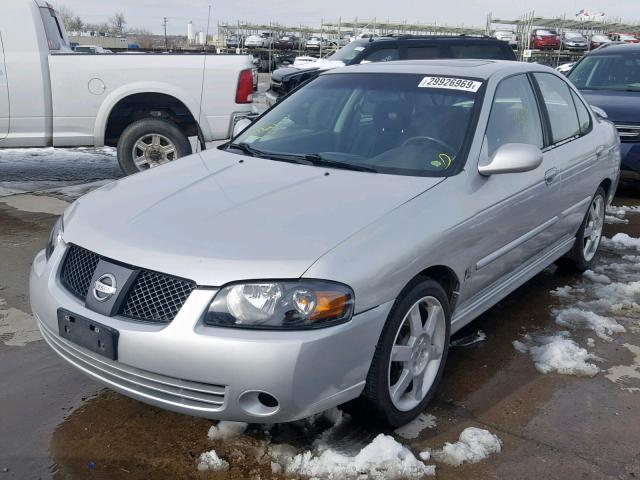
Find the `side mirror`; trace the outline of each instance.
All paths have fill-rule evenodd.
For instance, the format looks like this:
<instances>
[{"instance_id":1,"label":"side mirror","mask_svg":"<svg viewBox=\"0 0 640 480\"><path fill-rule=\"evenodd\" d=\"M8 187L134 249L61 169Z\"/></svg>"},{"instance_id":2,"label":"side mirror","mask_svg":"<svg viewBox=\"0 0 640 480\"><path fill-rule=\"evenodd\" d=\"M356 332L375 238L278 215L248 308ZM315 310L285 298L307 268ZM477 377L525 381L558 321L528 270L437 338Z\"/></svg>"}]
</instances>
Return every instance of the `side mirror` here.
<instances>
[{"instance_id":1,"label":"side mirror","mask_svg":"<svg viewBox=\"0 0 640 480\"><path fill-rule=\"evenodd\" d=\"M490 161L487 165L479 165L478 170L481 175L488 176L499 174L525 172L533 170L542 164L543 154L540 149L530 144L509 143L501 146L497 149Z\"/></svg>"},{"instance_id":2,"label":"side mirror","mask_svg":"<svg viewBox=\"0 0 640 480\"><path fill-rule=\"evenodd\" d=\"M235 124L233 130L233 137L236 137L238 135L247 128L254 122L248 118L240 118Z\"/></svg>"},{"instance_id":3,"label":"side mirror","mask_svg":"<svg viewBox=\"0 0 640 480\"><path fill-rule=\"evenodd\" d=\"M599 117L606 120L609 118L607 113L602 109L599 107L592 105L590 105L591 110Z\"/></svg>"}]
</instances>

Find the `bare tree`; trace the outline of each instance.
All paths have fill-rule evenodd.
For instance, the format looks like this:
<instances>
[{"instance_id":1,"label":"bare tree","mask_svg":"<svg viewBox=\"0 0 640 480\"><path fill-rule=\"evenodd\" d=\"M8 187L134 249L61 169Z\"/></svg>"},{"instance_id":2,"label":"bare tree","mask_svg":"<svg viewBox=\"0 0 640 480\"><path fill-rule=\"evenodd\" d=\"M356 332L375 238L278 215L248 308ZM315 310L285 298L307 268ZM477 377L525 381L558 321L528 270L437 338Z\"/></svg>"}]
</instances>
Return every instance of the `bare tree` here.
<instances>
[{"instance_id":1,"label":"bare tree","mask_svg":"<svg viewBox=\"0 0 640 480\"><path fill-rule=\"evenodd\" d=\"M109 25L111 28L111 33L121 35L125 33L125 29L126 21L123 12L118 12L113 15L109 20Z\"/></svg>"},{"instance_id":2,"label":"bare tree","mask_svg":"<svg viewBox=\"0 0 640 480\"><path fill-rule=\"evenodd\" d=\"M66 30L72 32L83 31L84 23L81 18L77 15L68 7L64 5L60 5L57 9L58 14L62 20Z\"/></svg>"}]
</instances>

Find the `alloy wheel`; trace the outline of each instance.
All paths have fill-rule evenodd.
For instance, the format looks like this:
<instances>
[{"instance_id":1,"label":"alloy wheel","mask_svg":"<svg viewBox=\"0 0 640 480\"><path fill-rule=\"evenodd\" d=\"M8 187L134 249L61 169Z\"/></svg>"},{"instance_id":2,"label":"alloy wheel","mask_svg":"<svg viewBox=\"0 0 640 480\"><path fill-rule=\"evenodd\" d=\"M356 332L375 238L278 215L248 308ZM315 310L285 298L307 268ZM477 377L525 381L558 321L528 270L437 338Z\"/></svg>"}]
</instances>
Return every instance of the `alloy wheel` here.
<instances>
[{"instance_id":1,"label":"alloy wheel","mask_svg":"<svg viewBox=\"0 0 640 480\"><path fill-rule=\"evenodd\" d=\"M173 142L165 136L155 133L151 133L143 136L134 143L133 150L133 159L136 166L139 170L146 170L169 162L177 158L177 151Z\"/></svg>"},{"instance_id":2,"label":"alloy wheel","mask_svg":"<svg viewBox=\"0 0 640 480\"><path fill-rule=\"evenodd\" d=\"M605 217L605 213L604 200L602 196L596 195L593 200L589 209L587 220L584 230L583 239L583 253L584 259L588 262L592 260L595 255L599 245L603 229Z\"/></svg>"},{"instance_id":3,"label":"alloy wheel","mask_svg":"<svg viewBox=\"0 0 640 480\"><path fill-rule=\"evenodd\" d=\"M444 310L439 300L431 295L417 301L408 311L398 329L391 352L388 374L388 388L391 401L396 408L401 411L408 411L416 407L426 396L436 379L440 366L445 348L446 330L446 320Z\"/></svg>"}]
</instances>

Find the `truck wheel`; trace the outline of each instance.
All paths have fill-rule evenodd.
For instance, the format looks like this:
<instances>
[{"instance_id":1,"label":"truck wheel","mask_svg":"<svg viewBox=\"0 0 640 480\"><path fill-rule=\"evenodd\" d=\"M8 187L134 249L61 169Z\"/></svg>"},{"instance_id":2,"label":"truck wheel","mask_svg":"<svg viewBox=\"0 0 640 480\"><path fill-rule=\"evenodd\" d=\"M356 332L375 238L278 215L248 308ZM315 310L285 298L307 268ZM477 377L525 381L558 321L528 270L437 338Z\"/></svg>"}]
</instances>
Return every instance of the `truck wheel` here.
<instances>
[{"instance_id":1,"label":"truck wheel","mask_svg":"<svg viewBox=\"0 0 640 480\"><path fill-rule=\"evenodd\" d=\"M160 119L143 119L132 123L123 131L118 141L117 148L118 162L124 173L128 175L156 167L192 153L191 145L188 139L175 124L169 121Z\"/></svg>"},{"instance_id":2,"label":"truck wheel","mask_svg":"<svg viewBox=\"0 0 640 480\"><path fill-rule=\"evenodd\" d=\"M404 425L418 416L424 409L433 396L441 378L448 351L450 332L450 307L446 293L438 283L430 279L423 279L396 301L381 335L370 369L362 396L356 402L360 406L358 416L364 414L368 420L373 420L394 427ZM356 410L348 408L352 413Z\"/></svg>"},{"instance_id":3,"label":"truck wheel","mask_svg":"<svg viewBox=\"0 0 640 480\"><path fill-rule=\"evenodd\" d=\"M599 247L603 231L605 218L606 200L606 193L602 187L599 187L593 198L588 211L576 235L576 240L572 249L566 256L560 259L555 263L561 268L572 271L583 272L590 269Z\"/></svg>"}]
</instances>

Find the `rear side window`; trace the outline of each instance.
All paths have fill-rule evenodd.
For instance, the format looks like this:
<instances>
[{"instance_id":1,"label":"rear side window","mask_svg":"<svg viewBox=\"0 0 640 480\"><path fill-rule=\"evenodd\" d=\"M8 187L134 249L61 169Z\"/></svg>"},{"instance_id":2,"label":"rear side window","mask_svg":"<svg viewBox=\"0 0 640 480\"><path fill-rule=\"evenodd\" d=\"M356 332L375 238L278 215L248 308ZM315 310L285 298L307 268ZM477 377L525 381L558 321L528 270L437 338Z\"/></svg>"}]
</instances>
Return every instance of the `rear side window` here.
<instances>
[{"instance_id":1,"label":"rear side window","mask_svg":"<svg viewBox=\"0 0 640 480\"><path fill-rule=\"evenodd\" d=\"M388 49L383 49L375 51L370 54L366 55L364 59L371 62L383 62L397 60L399 59L399 53L398 49L394 48L386 48Z\"/></svg>"},{"instance_id":2,"label":"rear side window","mask_svg":"<svg viewBox=\"0 0 640 480\"><path fill-rule=\"evenodd\" d=\"M505 53L505 49L508 53L510 47L506 47L506 49L499 45L493 44L480 45L478 44L462 44L458 45L452 45L450 46L452 58L467 59L480 59L511 60L515 60L514 53L509 54Z\"/></svg>"},{"instance_id":3,"label":"rear side window","mask_svg":"<svg viewBox=\"0 0 640 480\"><path fill-rule=\"evenodd\" d=\"M522 74L503 80L497 88L491 111L486 133L486 139L489 156L492 156L499 147L508 143L518 143L534 145L539 148L543 148L543 134L539 111L531 85L527 76Z\"/></svg>"},{"instance_id":4,"label":"rear side window","mask_svg":"<svg viewBox=\"0 0 640 480\"><path fill-rule=\"evenodd\" d=\"M558 143L576 136L580 135L581 131L578 116L570 90L569 86L562 80L554 75L543 73L535 73L534 76L539 86L547 109L552 131L552 143Z\"/></svg>"},{"instance_id":5,"label":"rear side window","mask_svg":"<svg viewBox=\"0 0 640 480\"><path fill-rule=\"evenodd\" d=\"M584 135L590 132L592 127L592 121L588 109L583 102L575 93L576 92L570 91L577 111L579 121L580 129L581 134Z\"/></svg>"},{"instance_id":6,"label":"rear side window","mask_svg":"<svg viewBox=\"0 0 640 480\"><path fill-rule=\"evenodd\" d=\"M63 26L59 22L53 9L45 7L40 7L40 12L42 19L44 28L48 42L49 50L57 50L66 49L68 46L66 42L66 37Z\"/></svg>"},{"instance_id":7,"label":"rear side window","mask_svg":"<svg viewBox=\"0 0 640 480\"><path fill-rule=\"evenodd\" d=\"M408 59L435 59L440 58L438 46L430 45L432 46L409 46L407 55Z\"/></svg>"}]
</instances>

